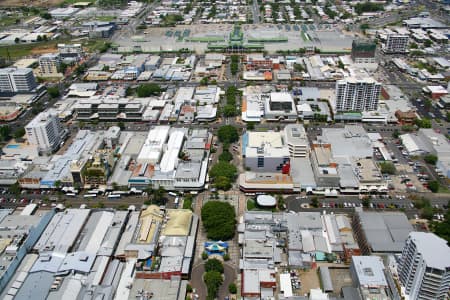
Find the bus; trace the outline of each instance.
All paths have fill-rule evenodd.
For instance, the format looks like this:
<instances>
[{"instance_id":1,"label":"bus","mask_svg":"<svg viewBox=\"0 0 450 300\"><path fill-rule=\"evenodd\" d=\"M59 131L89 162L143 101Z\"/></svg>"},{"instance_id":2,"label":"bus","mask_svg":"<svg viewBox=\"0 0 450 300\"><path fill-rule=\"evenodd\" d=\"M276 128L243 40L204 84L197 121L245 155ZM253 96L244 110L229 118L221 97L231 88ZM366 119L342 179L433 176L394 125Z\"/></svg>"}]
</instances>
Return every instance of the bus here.
<instances>
[{"instance_id":1,"label":"bus","mask_svg":"<svg viewBox=\"0 0 450 300\"><path fill-rule=\"evenodd\" d=\"M179 202L179 197L176 197L174 201L175 208L178 208Z\"/></svg>"},{"instance_id":2,"label":"bus","mask_svg":"<svg viewBox=\"0 0 450 300\"><path fill-rule=\"evenodd\" d=\"M126 195L130 193L127 191L112 191L110 195Z\"/></svg>"},{"instance_id":3,"label":"bus","mask_svg":"<svg viewBox=\"0 0 450 300\"><path fill-rule=\"evenodd\" d=\"M117 199L121 198L121 194L111 194L106 197L109 199Z\"/></svg>"},{"instance_id":4,"label":"bus","mask_svg":"<svg viewBox=\"0 0 450 300\"><path fill-rule=\"evenodd\" d=\"M177 197L177 193L172 192L168 192L168 193L170 196Z\"/></svg>"},{"instance_id":5,"label":"bus","mask_svg":"<svg viewBox=\"0 0 450 300\"><path fill-rule=\"evenodd\" d=\"M87 198L95 198L98 196L95 194L86 194L82 197Z\"/></svg>"},{"instance_id":6,"label":"bus","mask_svg":"<svg viewBox=\"0 0 450 300\"><path fill-rule=\"evenodd\" d=\"M66 196L69 197L76 197L76 194L74 193L66 193Z\"/></svg>"}]
</instances>

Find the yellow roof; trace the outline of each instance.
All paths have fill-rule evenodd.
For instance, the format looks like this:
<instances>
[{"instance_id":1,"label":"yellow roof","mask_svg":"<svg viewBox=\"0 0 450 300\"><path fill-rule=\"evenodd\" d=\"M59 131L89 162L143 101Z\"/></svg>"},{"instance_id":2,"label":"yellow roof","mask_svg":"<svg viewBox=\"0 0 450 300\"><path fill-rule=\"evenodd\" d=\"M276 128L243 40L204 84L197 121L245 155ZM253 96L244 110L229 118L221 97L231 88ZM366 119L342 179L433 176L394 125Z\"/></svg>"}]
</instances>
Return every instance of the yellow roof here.
<instances>
[{"instance_id":1,"label":"yellow roof","mask_svg":"<svg viewBox=\"0 0 450 300\"><path fill-rule=\"evenodd\" d=\"M192 211L187 209L168 209L167 214L168 220L165 227L162 232L162 235L169 236L185 236L189 235L190 228L191 224L192 215Z\"/></svg>"}]
</instances>

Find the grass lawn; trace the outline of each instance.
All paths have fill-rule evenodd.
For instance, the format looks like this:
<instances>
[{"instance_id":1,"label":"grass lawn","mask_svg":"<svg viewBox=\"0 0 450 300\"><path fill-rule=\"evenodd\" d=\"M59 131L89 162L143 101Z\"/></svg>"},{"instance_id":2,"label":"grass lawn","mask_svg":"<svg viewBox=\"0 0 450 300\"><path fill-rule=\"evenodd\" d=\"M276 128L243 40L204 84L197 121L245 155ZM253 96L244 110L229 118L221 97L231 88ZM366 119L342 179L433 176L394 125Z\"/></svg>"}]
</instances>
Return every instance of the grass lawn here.
<instances>
[{"instance_id":1,"label":"grass lawn","mask_svg":"<svg viewBox=\"0 0 450 300\"><path fill-rule=\"evenodd\" d=\"M109 22L114 21L116 18L113 16L100 16L96 18L98 21Z\"/></svg>"},{"instance_id":2,"label":"grass lawn","mask_svg":"<svg viewBox=\"0 0 450 300\"><path fill-rule=\"evenodd\" d=\"M254 200L250 199L248 199L247 202L247 209L248 211L255 210L256 208L256 204Z\"/></svg>"},{"instance_id":3,"label":"grass lawn","mask_svg":"<svg viewBox=\"0 0 450 300\"><path fill-rule=\"evenodd\" d=\"M439 187L438 192L441 193L450 193L450 190L447 186L443 185L439 185Z\"/></svg>"},{"instance_id":4,"label":"grass lawn","mask_svg":"<svg viewBox=\"0 0 450 300\"><path fill-rule=\"evenodd\" d=\"M14 44L16 45L2 46L0 48L0 57L8 57L8 53L9 51L9 56L13 59L22 57L30 55L32 50L36 47L36 44Z\"/></svg>"},{"instance_id":5,"label":"grass lawn","mask_svg":"<svg viewBox=\"0 0 450 300\"><path fill-rule=\"evenodd\" d=\"M277 208L275 207L272 208L268 207L261 207L256 203L254 199L248 199L247 202L247 211L265 211L269 211L276 212L277 210Z\"/></svg>"},{"instance_id":6,"label":"grass lawn","mask_svg":"<svg viewBox=\"0 0 450 300\"><path fill-rule=\"evenodd\" d=\"M20 16L2 16L0 19L0 25L1 27L6 26L4 27L9 26L20 23Z\"/></svg>"}]
</instances>

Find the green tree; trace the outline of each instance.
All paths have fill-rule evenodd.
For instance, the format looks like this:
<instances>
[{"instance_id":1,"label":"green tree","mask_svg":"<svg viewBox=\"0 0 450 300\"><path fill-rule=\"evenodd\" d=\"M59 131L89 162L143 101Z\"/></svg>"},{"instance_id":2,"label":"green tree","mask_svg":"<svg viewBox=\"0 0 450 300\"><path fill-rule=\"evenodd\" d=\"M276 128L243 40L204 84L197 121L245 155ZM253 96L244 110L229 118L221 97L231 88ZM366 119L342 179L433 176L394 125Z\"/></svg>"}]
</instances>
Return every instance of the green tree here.
<instances>
[{"instance_id":1,"label":"green tree","mask_svg":"<svg viewBox=\"0 0 450 300\"><path fill-rule=\"evenodd\" d=\"M431 228L434 233L440 237L446 240L450 245L450 211L447 211L447 212L443 221L441 222L432 222L431 224Z\"/></svg>"},{"instance_id":2,"label":"green tree","mask_svg":"<svg viewBox=\"0 0 450 300\"><path fill-rule=\"evenodd\" d=\"M213 259L208 259L205 264L205 270L206 272L215 271L221 273L225 272L224 271L224 268L222 262L219 260L215 258L211 258Z\"/></svg>"},{"instance_id":3,"label":"green tree","mask_svg":"<svg viewBox=\"0 0 450 300\"><path fill-rule=\"evenodd\" d=\"M364 23L360 25L360 30L364 32L371 27L370 26L370 25L366 23Z\"/></svg>"},{"instance_id":4,"label":"green tree","mask_svg":"<svg viewBox=\"0 0 450 300\"><path fill-rule=\"evenodd\" d=\"M153 189L152 192L152 201L157 204L161 205L165 205L165 200L166 200L165 196L166 192L165 188L163 186L159 186L157 189Z\"/></svg>"},{"instance_id":5,"label":"green tree","mask_svg":"<svg viewBox=\"0 0 450 300\"><path fill-rule=\"evenodd\" d=\"M249 122L246 124L246 128L249 132L250 131L255 129L255 123L253 122Z\"/></svg>"},{"instance_id":6,"label":"green tree","mask_svg":"<svg viewBox=\"0 0 450 300\"><path fill-rule=\"evenodd\" d=\"M384 10L384 6L381 4L370 2L363 2L361 3L357 3L355 6L355 12L359 15L360 15L365 12L371 12L382 11Z\"/></svg>"},{"instance_id":7,"label":"green tree","mask_svg":"<svg viewBox=\"0 0 450 300\"><path fill-rule=\"evenodd\" d=\"M421 197L421 198L415 200L414 203L415 208L420 209L422 209L426 207L431 207L431 204L429 200L425 198Z\"/></svg>"},{"instance_id":8,"label":"green tree","mask_svg":"<svg viewBox=\"0 0 450 300\"><path fill-rule=\"evenodd\" d=\"M125 128L125 123L123 121L119 121L117 124L118 127L122 130L126 129Z\"/></svg>"},{"instance_id":9,"label":"green tree","mask_svg":"<svg viewBox=\"0 0 450 300\"><path fill-rule=\"evenodd\" d=\"M424 119L417 119L415 120L415 124L420 128L431 128L432 126L431 120L427 118L422 118Z\"/></svg>"},{"instance_id":10,"label":"green tree","mask_svg":"<svg viewBox=\"0 0 450 300\"><path fill-rule=\"evenodd\" d=\"M0 141L4 141L8 140L10 135L11 131L10 127L7 125L2 125L4 126L0 126Z\"/></svg>"},{"instance_id":11,"label":"green tree","mask_svg":"<svg viewBox=\"0 0 450 300\"><path fill-rule=\"evenodd\" d=\"M214 179L214 187L219 190L221 190L228 191L232 186L231 180L228 178L224 176L219 176L215 178Z\"/></svg>"},{"instance_id":12,"label":"green tree","mask_svg":"<svg viewBox=\"0 0 450 300\"><path fill-rule=\"evenodd\" d=\"M215 271L211 271L205 273L203 278L206 285L208 294L207 296L207 300L213 300L216 298L219 288L223 282L223 279L221 273Z\"/></svg>"},{"instance_id":13,"label":"green tree","mask_svg":"<svg viewBox=\"0 0 450 300\"><path fill-rule=\"evenodd\" d=\"M204 86L208 85L209 78L208 77L204 77L200 80L199 84Z\"/></svg>"},{"instance_id":14,"label":"green tree","mask_svg":"<svg viewBox=\"0 0 450 300\"><path fill-rule=\"evenodd\" d=\"M49 87L47 88L47 92L50 98L54 99L55 98L59 97L60 93L58 87L54 86L55 87Z\"/></svg>"},{"instance_id":15,"label":"green tree","mask_svg":"<svg viewBox=\"0 0 450 300\"><path fill-rule=\"evenodd\" d=\"M24 136L26 132L25 133L25 128L21 127L22 128L19 128L15 131L13 135L15 139L16 139L20 138Z\"/></svg>"},{"instance_id":16,"label":"green tree","mask_svg":"<svg viewBox=\"0 0 450 300\"><path fill-rule=\"evenodd\" d=\"M138 87L136 91L138 97L148 97L153 96L160 95L163 90L161 88L158 84L153 83L150 83L146 84L142 84Z\"/></svg>"},{"instance_id":17,"label":"green tree","mask_svg":"<svg viewBox=\"0 0 450 300\"><path fill-rule=\"evenodd\" d=\"M223 161L228 162L232 160L233 159L233 155L227 150L224 150L219 156L219 161Z\"/></svg>"},{"instance_id":18,"label":"green tree","mask_svg":"<svg viewBox=\"0 0 450 300\"><path fill-rule=\"evenodd\" d=\"M223 257L224 261L229 261L230 260L230 256L227 252Z\"/></svg>"},{"instance_id":19,"label":"green tree","mask_svg":"<svg viewBox=\"0 0 450 300\"><path fill-rule=\"evenodd\" d=\"M319 202L317 197L312 197L311 201L310 205L311 203L311 206L317 208L319 206Z\"/></svg>"},{"instance_id":20,"label":"green tree","mask_svg":"<svg viewBox=\"0 0 450 300\"><path fill-rule=\"evenodd\" d=\"M429 164L434 165L436 165L438 158L437 156L432 154L429 154L424 156L424 161Z\"/></svg>"},{"instance_id":21,"label":"green tree","mask_svg":"<svg viewBox=\"0 0 450 300\"><path fill-rule=\"evenodd\" d=\"M21 190L20 184L17 182L16 181L13 185L9 186L9 191L11 194L18 195L20 194Z\"/></svg>"},{"instance_id":22,"label":"green tree","mask_svg":"<svg viewBox=\"0 0 450 300\"><path fill-rule=\"evenodd\" d=\"M370 206L370 202L369 198L364 198L362 201L363 206L367 208L368 207Z\"/></svg>"},{"instance_id":23,"label":"green tree","mask_svg":"<svg viewBox=\"0 0 450 300\"><path fill-rule=\"evenodd\" d=\"M228 290L231 294L235 294L237 293L237 289L236 284L232 283L228 286Z\"/></svg>"},{"instance_id":24,"label":"green tree","mask_svg":"<svg viewBox=\"0 0 450 300\"><path fill-rule=\"evenodd\" d=\"M433 211L432 207L424 207L421 211L420 215L421 217L421 218L430 220L432 219L434 214Z\"/></svg>"},{"instance_id":25,"label":"green tree","mask_svg":"<svg viewBox=\"0 0 450 300\"><path fill-rule=\"evenodd\" d=\"M233 105L228 104L224 106L222 110L224 116L227 117L235 117L237 114L237 110L235 106Z\"/></svg>"},{"instance_id":26,"label":"green tree","mask_svg":"<svg viewBox=\"0 0 450 300\"><path fill-rule=\"evenodd\" d=\"M202 259L204 260L208 259L208 254L206 252L202 252Z\"/></svg>"},{"instance_id":27,"label":"green tree","mask_svg":"<svg viewBox=\"0 0 450 300\"><path fill-rule=\"evenodd\" d=\"M233 165L227 162L224 161L220 161L212 167L209 173L211 177L216 178L222 176L226 177L231 180L234 180L237 174L237 168Z\"/></svg>"},{"instance_id":28,"label":"green tree","mask_svg":"<svg viewBox=\"0 0 450 300\"><path fill-rule=\"evenodd\" d=\"M54 187L57 189L59 189L61 187L62 183L60 180L56 180L54 183Z\"/></svg>"},{"instance_id":29,"label":"green tree","mask_svg":"<svg viewBox=\"0 0 450 300\"><path fill-rule=\"evenodd\" d=\"M394 139L398 139L399 137L399 133L398 129L394 129L393 134L392 132L392 136Z\"/></svg>"},{"instance_id":30,"label":"green tree","mask_svg":"<svg viewBox=\"0 0 450 300\"><path fill-rule=\"evenodd\" d=\"M234 237L235 231L236 216L234 207L227 202L215 201L209 201L201 208L201 216L204 228L207 232L207 238L214 240L228 240Z\"/></svg>"},{"instance_id":31,"label":"green tree","mask_svg":"<svg viewBox=\"0 0 450 300\"><path fill-rule=\"evenodd\" d=\"M237 129L234 126L230 125L226 125L221 127L220 127L218 131L218 136L219 140L223 143L231 143L235 142L239 140L239 137Z\"/></svg>"},{"instance_id":32,"label":"green tree","mask_svg":"<svg viewBox=\"0 0 450 300\"><path fill-rule=\"evenodd\" d=\"M191 194L187 194L184 196L183 203L183 209L188 209L192 210L194 208L192 207L193 201L193 196Z\"/></svg>"},{"instance_id":33,"label":"green tree","mask_svg":"<svg viewBox=\"0 0 450 300\"><path fill-rule=\"evenodd\" d=\"M431 192L436 193L437 193L439 189L439 185L438 181L434 180L433 181L429 181L428 184L428 188Z\"/></svg>"},{"instance_id":34,"label":"green tree","mask_svg":"<svg viewBox=\"0 0 450 300\"><path fill-rule=\"evenodd\" d=\"M426 39L423 43L425 47L431 47L432 45L432 41L428 39Z\"/></svg>"},{"instance_id":35,"label":"green tree","mask_svg":"<svg viewBox=\"0 0 450 300\"><path fill-rule=\"evenodd\" d=\"M41 17L42 18L48 20L50 20L52 18L50 14L51 13L45 12L44 12L40 15Z\"/></svg>"},{"instance_id":36,"label":"green tree","mask_svg":"<svg viewBox=\"0 0 450 300\"><path fill-rule=\"evenodd\" d=\"M279 210L284 210L285 208L285 202L283 196L280 194L279 193L276 197L277 201L277 206Z\"/></svg>"},{"instance_id":37,"label":"green tree","mask_svg":"<svg viewBox=\"0 0 450 300\"><path fill-rule=\"evenodd\" d=\"M390 162L381 162L380 164L379 162L380 169L382 174L387 174L394 175L396 173L396 169L394 164Z\"/></svg>"}]
</instances>

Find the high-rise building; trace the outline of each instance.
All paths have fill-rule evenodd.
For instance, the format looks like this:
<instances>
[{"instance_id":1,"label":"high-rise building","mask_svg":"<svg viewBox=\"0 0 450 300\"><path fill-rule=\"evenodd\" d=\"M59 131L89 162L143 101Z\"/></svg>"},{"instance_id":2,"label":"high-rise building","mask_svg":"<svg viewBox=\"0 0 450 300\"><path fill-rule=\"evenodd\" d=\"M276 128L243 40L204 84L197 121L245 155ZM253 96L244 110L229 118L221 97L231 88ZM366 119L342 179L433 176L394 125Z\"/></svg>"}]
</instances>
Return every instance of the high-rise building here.
<instances>
[{"instance_id":1,"label":"high-rise building","mask_svg":"<svg viewBox=\"0 0 450 300\"><path fill-rule=\"evenodd\" d=\"M381 84L372 78L357 78L351 77L336 82L336 109L338 112L349 111L370 111L377 110L378 106L381 89Z\"/></svg>"},{"instance_id":2,"label":"high-rise building","mask_svg":"<svg viewBox=\"0 0 450 300\"><path fill-rule=\"evenodd\" d=\"M37 85L32 69L28 68L4 68L0 70L0 92L7 93L25 93L30 92L35 89Z\"/></svg>"},{"instance_id":3,"label":"high-rise building","mask_svg":"<svg viewBox=\"0 0 450 300\"><path fill-rule=\"evenodd\" d=\"M50 153L56 150L60 144L63 140L65 132L60 123L56 112L49 110L51 111L46 111L39 114L25 127L27 138L29 143L33 145L37 145L39 153L46 154Z\"/></svg>"},{"instance_id":4,"label":"high-rise building","mask_svg":"<svg viewBox=\"0 0 450 300\"><path fill-rule=\"evenodd\" d=\"M448 299L450 284L450 248L445 240L432 233L418 232L411 232L406 242L401 256L398 270L400 281L404 288L406 293L411 300L421 299L422 300Z\"/></svg>"},{"instance_id":5,"label":"high-rise building","mask_svg":"<svg viewBox=\"0 0 450 300\"><path fill-rule=\"evenodd\" d=\"M372 41L366 40L354 40L352 43L352 49L351 54L352 60L356 63L375 63L376 61L375 57L376 49L376 43Z\"/></svg>"},{"instance_id":6,"label":"high-rise building","mask_svg":"<svg viewBox=\"0 0 450 300\"><path fill-rule=\"evenodd\" d=\"M50 54L46 54L39 57L39 68L41 73L44 74L55 74L57 73L61 63L61 59L59 54L58 54L48 53Z\"/></svg>"},{"instance_id":7,"label":"high-rise building","mask_svg":"<svg viewBox=\"0 0 450 300\"><path fill-rule=\"evenodd\" d=\"M386 43L385 45L384 52L389 53L406 53L408 48L408 43L409 39L408 35L396 34L389 34L387 37Z\"/></svg>"}]
</instances>

